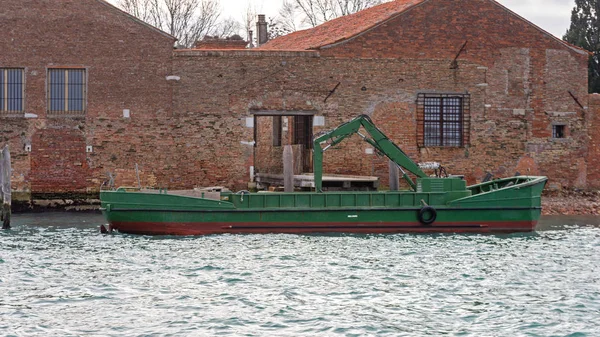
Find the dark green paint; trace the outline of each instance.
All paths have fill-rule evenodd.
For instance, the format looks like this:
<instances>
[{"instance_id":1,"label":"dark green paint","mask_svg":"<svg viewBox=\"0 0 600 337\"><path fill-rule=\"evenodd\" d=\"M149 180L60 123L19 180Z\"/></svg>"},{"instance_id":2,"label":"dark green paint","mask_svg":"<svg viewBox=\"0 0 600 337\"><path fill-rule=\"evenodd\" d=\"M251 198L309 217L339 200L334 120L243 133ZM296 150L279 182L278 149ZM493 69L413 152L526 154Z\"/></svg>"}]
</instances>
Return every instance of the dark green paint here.
<instances>
[{"instance_id":1,"label":"dark green paint","mask_svg":"<svg viewBox=\"0 0 600 337\"><path fill-rule=\"evenodd\" d=\"M434 207L437 211L437 222L441 222L538 221L541 211L541 193L546 181L546 177L529 177L524 176L509 178L472 186L462 190L453 190L445 192L420 192L400 191L396 192L268 193L242 194L222 193L221 201L159 193L129 192L122 190L101 192L102 210L109 221L161 222L187 223L218 222L234 224L251 222L262 223L290 222L317 223L332 222L375 223L418 223L417 213L425 204ZM458 179L446 178L443 183L457 189L465 182ZM427 184L421 184L431 178L417 179L417 185L426 190Z\"/></svg>"}]
</instances>

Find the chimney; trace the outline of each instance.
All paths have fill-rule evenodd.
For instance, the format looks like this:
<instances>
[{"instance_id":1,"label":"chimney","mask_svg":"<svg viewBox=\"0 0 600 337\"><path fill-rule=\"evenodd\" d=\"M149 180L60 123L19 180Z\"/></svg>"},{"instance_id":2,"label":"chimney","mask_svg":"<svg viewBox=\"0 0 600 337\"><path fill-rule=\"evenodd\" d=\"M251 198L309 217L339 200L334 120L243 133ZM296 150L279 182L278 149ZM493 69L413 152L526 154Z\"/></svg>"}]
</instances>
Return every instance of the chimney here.
<instances>
[{"instance_id":1,"label":"chimney","mask_svg":"<svg viewBox=\"0 0 600 337\"><path fill-rule=\"evenodd\" d=\"M254 48L253 36L253 32L252 30L248 30L248 39L249 43L248 48Z\"/></svg>"},{"instance_id":2,"label":"chimney","mask_svg":"<svg viewBox=\"0 0 600 337\"><path fill-rule=\"evenodd\" d=\"M258 16L258 20L256 24L257 28L257 46L260 46L268 41L267 23L264 14L259 14Z\"/></svg>"}]
</instances>

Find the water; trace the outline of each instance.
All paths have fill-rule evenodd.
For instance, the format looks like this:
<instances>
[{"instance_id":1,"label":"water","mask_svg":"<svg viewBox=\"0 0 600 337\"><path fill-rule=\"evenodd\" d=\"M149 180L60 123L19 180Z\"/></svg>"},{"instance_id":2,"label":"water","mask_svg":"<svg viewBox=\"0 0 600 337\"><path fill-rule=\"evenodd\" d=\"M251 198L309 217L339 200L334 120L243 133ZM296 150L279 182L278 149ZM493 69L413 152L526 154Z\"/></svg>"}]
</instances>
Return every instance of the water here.
<instances>
[{"instance_id":1,"label":"water","mask_svg":"<svg viewBox=\"0 0 600 337\"><path fill-rule=\"evenodd\" d=\"M98 234L98 226L104 222L100 214L51 214L13 215L13 231L0 231L0 336L453 336L600 336L600 219L587 217L545 218L536 233L506 235L343 235L331 236L271 235L224 235L201 237L158 237Z\"/></svg>"}]
</instances>

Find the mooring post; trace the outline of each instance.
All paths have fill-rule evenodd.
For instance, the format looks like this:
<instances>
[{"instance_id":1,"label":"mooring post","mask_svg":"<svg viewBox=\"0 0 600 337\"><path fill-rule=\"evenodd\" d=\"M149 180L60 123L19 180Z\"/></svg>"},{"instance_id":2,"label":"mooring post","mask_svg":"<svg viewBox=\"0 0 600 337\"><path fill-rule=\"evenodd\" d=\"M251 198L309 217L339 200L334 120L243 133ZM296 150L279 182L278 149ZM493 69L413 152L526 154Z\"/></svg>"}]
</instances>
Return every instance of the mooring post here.
<instances>
[{"instance_id":1,"label":"mooring post","mask_svg":"<svg viewBox=\"0 0 600 337\"><path fill-rule=\"evenodd\" d=\"M293 158L293 150L291 145L285 145L283 153L283 163L284 185L284 192L294 192L294 185Z\"/></svg>"},{"instance_id":2,"label":"mooring post","mask_svg":"<svg viewBox=\"0 0 600 337\"><path fill-rule=\"evenodd\" d=\"M2 228L4 229L4 195L3 191L4 181L4 167L3 152L5 151L0 151L0 220L3 224Z\"/></svg>"},{"instance_id":3,"label":"mooring post","mask_svg":"<svg viewBox=\"0 0 600 337\"><path fill-rule=\"evenodd\" d=\"M2 229L10 229L11 207L11 165L9 149L8 145L6 145L0 154L0 203L1 201L0 219L2 222Z\"/></svg>"},{"instance_id":4,"label":"mooring post","mask_svg":"<svg viewBox=\"0 0 600 337\"><path fill-rule=\"evenodd\" d=\"M398 191L399 189L399 171L398 164L390 160L389 159L389 187L390 191Z\"/></svg>"},{"instance_id":5,"label":"mooring post","mask_svg":"<svg viewBox=\"0 0 600 337\"><path fill-rule=\"evenodd\" d=\"M135 163L135 169L138 186L139 191L140 190L142 189L141 184L139 173L138 165L139 164Z\"/></svg>"}]
</instances>

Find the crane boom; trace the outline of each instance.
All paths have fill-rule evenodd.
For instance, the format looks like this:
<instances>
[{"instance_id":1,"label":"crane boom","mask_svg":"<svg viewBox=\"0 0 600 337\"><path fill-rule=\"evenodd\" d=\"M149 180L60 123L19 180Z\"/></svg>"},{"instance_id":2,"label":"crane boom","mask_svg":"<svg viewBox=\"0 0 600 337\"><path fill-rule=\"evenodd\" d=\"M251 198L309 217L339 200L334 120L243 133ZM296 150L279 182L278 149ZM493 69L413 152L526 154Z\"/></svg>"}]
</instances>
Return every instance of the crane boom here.
<instances>
[{"instance_id":1,"label":"crane boom","mask_svg":"<svg viewBox=\"0 0 600 337\"><path fill-rule=\"evenodd\" d=\"M338 144L348 137L356 133L364 140L399 166L418 177L426 177L427 175L420 169L418 165L414 162L394 143L379 129L375 126L369 116L365 115L359 115L350 121L341 125L334 129L318 137L313 140L313 163L315 187L317 192L322 192L323 158L323 152L329 148ZM415 189L415 185L411 178L402 170L404 179ZM369 135L370 138L360 133L359 130L362 126ZM323 143L327 144L325 148L320 147Z\"/></svg>"}]
</instances>

